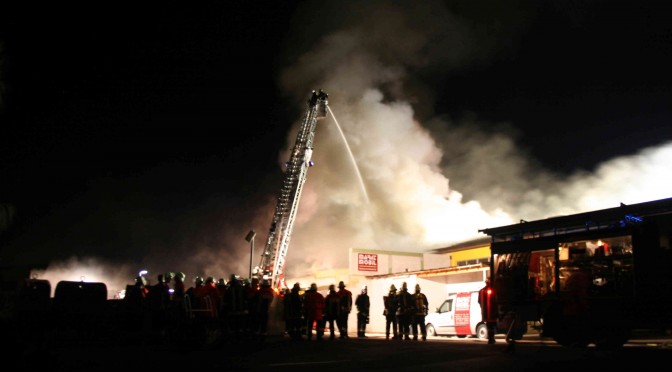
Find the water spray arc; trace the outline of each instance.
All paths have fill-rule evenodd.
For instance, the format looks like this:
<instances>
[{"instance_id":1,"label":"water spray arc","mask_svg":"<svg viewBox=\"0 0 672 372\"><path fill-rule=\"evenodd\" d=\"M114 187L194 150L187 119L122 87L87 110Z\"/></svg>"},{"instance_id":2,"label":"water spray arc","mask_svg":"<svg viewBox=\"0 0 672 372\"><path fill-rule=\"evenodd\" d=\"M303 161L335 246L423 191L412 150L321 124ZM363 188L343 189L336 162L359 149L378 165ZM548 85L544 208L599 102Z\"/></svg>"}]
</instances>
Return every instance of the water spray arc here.
<instances>
[{"instance_id":1,"label":"water spray arc","mask_svg":"<svg viewBox=\"0 0 672 372\"><path fill-rule=\"evenodd\" d=\"M345 135L334 114L330 107L327 106L328 111L333 119L340 134L343 140L345 146L347 150L352 163L355 169L356 174L358 178L361 190L367 204L369 203L369 199L364 182L359 169L356 161L347 140Z\"/></svg>"}]
</instances>

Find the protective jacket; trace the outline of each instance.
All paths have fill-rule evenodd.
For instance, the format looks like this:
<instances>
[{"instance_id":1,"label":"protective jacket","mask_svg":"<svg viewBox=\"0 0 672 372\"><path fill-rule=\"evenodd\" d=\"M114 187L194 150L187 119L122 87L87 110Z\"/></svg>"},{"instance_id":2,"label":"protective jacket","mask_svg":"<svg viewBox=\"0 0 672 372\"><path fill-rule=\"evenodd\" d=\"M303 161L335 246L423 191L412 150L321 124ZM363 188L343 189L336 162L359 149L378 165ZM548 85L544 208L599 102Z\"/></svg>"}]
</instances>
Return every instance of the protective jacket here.
<instances>
[{"instance_id":1,"label":"protective jacket","mask_svg":"<svg viewBox=\"0 0 672 372\"><path fill-rule=\"evenodd\" d=\"M325 299L326 304L325 313L326 319L331 320L336 320L341 313L341 298L336 291L330 291L327 295Z\"/></svg>"},{"instance_id":2,"label":"protective jacket","mask_svg":"<svg viewBox=\"0 0 672 372\"><path fill-rule=\"evenodd\" d=\"M325 308L325 298L322 294L315 290L308 290L304 296L304 307L306 318L311 320L315 320L322 321Z\"/></svg>"}]
</instances>

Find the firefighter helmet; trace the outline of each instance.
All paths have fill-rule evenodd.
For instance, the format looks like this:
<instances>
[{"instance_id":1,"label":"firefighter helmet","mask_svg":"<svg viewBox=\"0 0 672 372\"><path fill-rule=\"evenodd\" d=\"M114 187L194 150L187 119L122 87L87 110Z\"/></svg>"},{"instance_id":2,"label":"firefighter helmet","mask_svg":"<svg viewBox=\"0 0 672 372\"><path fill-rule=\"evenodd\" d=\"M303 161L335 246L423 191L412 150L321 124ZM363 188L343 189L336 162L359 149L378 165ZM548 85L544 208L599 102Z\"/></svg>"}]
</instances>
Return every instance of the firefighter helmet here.
<instances>
[{"instance_id":1,"label":"firefighter helmet","mask_svg":"<svg viewBox=\"0 0 672 372\"><path fill-rule=\"evenodd\" d=\"M195 285L202 285L204 281L202 277L198 276L196 276L194 280Z\"/></svg>"},{"instance_id":2,"label":"firefighter helmet","mask_svg":"<svg viewBox=\"0 0 672 372\"><path fill-rule=\"evenodd\" d=\"M390 292L396 292L397 289L395 285L393 283L390 287Z\"/></svg>"},{"instance_id":3,"label":"firefighter helmet","mask_svg":"<svg viewBox=\"0 0 672 372\"><path fill-rule=\"evenodd\" d=\"M421 292L421 288L419 284L417 284L416 283L415 288L416 293L420 293Z\"/></svg>"},{"instance_id":4,"label":"firefighter helmet","mask_svg":"<svg viewBox=\"0 0 672 372\"><path fill-rule=\"evenodd\" d=\"M300 284L301 283L297 282L293 284L292 291L296 291L296 292L300 291Z\"/></svg>"},{"instance_id":5,"label":"firefighter helmet","mask_svg":"<svg viewBox=\"0 0 672 372\"><path fill-rule=\"evenodd\" d=\"M330 291L335 291L335 284L334 286L333 284L329 286L329 291L332 292Z\"/></svg>"},{"instance_id":6,"label":"firefighter helmet","mask_svg":"<svg viewBox=\"0 0 672 372\"><path fill-rule=\"evenodd\" d=\"M341 289L346 287L343 281L340 281L338 287L339 288Z\"/></svg>"},{"instance_id":7,"label":"firefighter helmet","mask_svg":"<svg viewBox=\"0 0 672 372\"><path fill-rule=\"evenodd\" d=\"M184 281L186 277L186 275L182 272L177 272L175 275L175 279L179 280L180 281Z\"/></svg>"},{"instance_id":8,"label":"firefighter helmet","mask_svg":"<svg viewBox=\"0 0 672 372\"><path fill-rule=\"evenodd\" d=\"M316 283L311 283L310 287L310 291L311 290L317 291L317 287Z\"/></svg>"},{"instance_id":9,"label":"firefighter helmet","mask_svg":"<svg viewBox=\"0 0 672 372\"><path fill-rule=\"evenodd\" d=\"M401 290L403 291L407 291L407 284L408 283L404 282L403 281Z\"/></svg>"},{"instance_id":10,"label":"firefighter helmet","mask_svg":"<svg viewBox=\"0 0 672 372\"><path fill-rule=\"evenodd\" d=\"M165 282L168 283L175 277L175 273L171 272L166 272L164 276Z\"/></svg>"},{"instance_id":11,"label":"firefighter helmet","mask_svg":"<svg viewBox=\"0 0 672 372\"><path fill-rule=\"evenodd\" d=\"M205 282L207 284L214 284L215 280L214 281L214 277L211 276L207 277L207 278Z\"/></svg>"}]
</instances>

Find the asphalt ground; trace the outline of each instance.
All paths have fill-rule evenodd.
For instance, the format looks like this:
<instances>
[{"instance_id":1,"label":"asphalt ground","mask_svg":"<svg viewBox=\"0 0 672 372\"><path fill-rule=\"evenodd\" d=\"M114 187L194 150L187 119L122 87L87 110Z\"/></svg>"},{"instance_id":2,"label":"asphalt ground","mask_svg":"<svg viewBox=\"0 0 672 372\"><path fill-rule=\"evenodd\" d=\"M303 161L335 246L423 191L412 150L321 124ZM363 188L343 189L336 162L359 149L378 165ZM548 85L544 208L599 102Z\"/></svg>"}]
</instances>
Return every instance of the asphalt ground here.
<instances>
[{"instance_id":1,"label":"asphalt ground","mask_svg":"<svg viewBox=\"0 0 672 372\"><path fill-rule=\"evenodd\" d=\"M623 348L615 351L601 351L593 347L574 349L559 346L553 341L530 335L518 342L514 350L509 350L507 343L499 336L494 346L478 339L437 336L431 336L425 341L386 340L383 334L370 334L365 338L358 338L351 334L349 339L334 339L293 341L283 335L271 335L264 339L238 338L206 333L168 342L167 337L125 334L114 340L95 340L80 334L71 336L66 342L48 338L54 336L65 340L62 335L47 336L19 355L21 370L80 371L111 371L130 370L188 371L197 370L226 371L265 371L269 370L308 371L350 371L435 369L457 371L474 371L524 370L547 371L622 369L626 362L640 360L649 364L658 361L669 361L672 356L672 342L669 336L653 333L634 339Z\"/></svg>"}]
</instances>

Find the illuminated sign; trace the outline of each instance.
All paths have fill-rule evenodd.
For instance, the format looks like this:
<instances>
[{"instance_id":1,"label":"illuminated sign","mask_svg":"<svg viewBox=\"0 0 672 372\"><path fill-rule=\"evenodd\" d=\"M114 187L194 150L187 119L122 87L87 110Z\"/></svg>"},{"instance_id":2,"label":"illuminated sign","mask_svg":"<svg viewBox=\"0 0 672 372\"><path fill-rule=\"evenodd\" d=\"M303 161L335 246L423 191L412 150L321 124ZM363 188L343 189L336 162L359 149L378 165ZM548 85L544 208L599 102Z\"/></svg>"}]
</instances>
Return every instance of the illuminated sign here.
<instances>
[{"instance_id":1,"label":"illuminated sign","mask_svg":"<svg viewBox=\"0 0 672 372\"><path fill-rule=\"evenodd\" d=\"M372 254L358 253L358 271L371 271L375 272L378 271L378 254Z\"/></svg>"}]
</instances>

